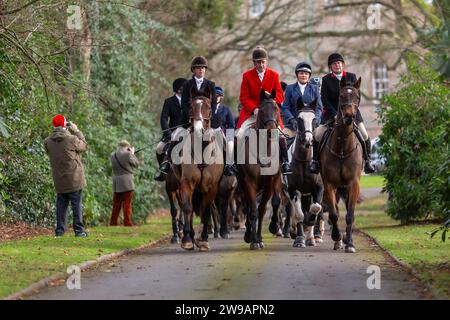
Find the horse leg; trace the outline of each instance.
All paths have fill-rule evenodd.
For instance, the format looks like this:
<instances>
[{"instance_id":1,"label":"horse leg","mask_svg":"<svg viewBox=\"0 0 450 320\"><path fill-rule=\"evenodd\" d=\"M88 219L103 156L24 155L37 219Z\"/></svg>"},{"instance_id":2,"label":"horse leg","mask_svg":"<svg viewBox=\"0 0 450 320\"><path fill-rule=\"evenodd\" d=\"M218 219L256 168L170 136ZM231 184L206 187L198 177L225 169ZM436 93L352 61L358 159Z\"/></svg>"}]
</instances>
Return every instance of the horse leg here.
<instances>
[{"instance_id":1,"label":"horse leg","mask_svg":"<svg viewBox=\"0 0 450 320\"><path fill-rule=\"evenodd\" d=\"M310 195L304 195L306 196L301 196L301 206L302 210L304 213L304 217L303 226L305 229L306 242L306 246L316 246L315 240L312 234L312 227L315 223L317 212L316 213L317 208L316 208L313 203L311 206L312 198Z\"/></svg>"},{"instance_id":2,"label":"horse leg","mask_svg":"<svg viewBox=\"0 0 450 320\"><path fill-rule=\"evenodd\" d=\"M266 186L263 191L260 202L258 208L258 222L257 237L257 241L256 246L257 244L258 248L263 248L264 244L262 240L262 225L265 213L267 208L267 204L272 194L271 188L267 186ZM270 225L274 224L276 227L278 231L279 229L277 221L278 219L277 213L274 208L274 210L271 221ZM276 196L274 193L272 200L272 203L274 203L273 200ZM277 210L279 206L280 205L275 203L276 208ZM270 231L270 227L269 225L269 229ZM253 249L257 249L256 247ZM279 202L279 197L278 200Z\"/></svg>"},{"instance_id":3,"label":"horse leg","mask_svg":"<svg viewBox=\"0 0 450 320\"><path fill-rule=\"evenodd\" d=\"M175 192L168 192L170 205L170 209L172 221L172 227L173 235L171 239L172 244L176 243L180 243L180 239L178 233L179 232L178 225L177 221L178 211L175 204L175 199L176 197Z\"/></svg>"},{"instance_id":4,"label":"horse leg","mask_svg":"<svg viewBox=\"0 0 450 320\"><path fill-rule=\"evenodd\" d=\"M228 207L230 195L228 194L224 196L219 196L218 210L220 219L220 228L219 233L221 238L225 239L229 239L230 238L230 234L228 228L227 213L228 215Z\"/></svg>"},{"instance_id":5,"label":"horse leg","mask_svg":"<svg viewBox=\"0 0 450 320\"><path fill-rule=\"evenodd\" d=\"M332 229L331 236L333 241L335 241L334 250L342 248L342 236L339 230L338 226L338 222L339 214L337 209L335 195L336 191L331 185L325 184L325 189L324 198L325 202L329 208L329 219L332 225Z\"/></svg>"},{"instance_id":6,"label":"horse leg","mask_svg":"<svg viewBox=\"0 0 450 320\"><path fill-rule=\"evenodd\" d=\"M182 202L182 210L184 218L183 236L181 246L183 249L190 250L194 249L193 241L195 232L193 228L193 207L192 202L193 188L190 182L186 180L182 180L180 184L180 194Z\"/></svg>"},{"instance_id":7,"label":"horse leg","mask_svg":"<svg viewBox=\"0 0 450 320\"><path fill-rule=\"evenodd\" d=\"M266 186L262 198L265 196L267 198L263 207L264 213L266 209L266 203L272 195L272 202L271 200L273 215L272 213L271 222L269 225L269 231L273 234L277 236L282 236L282 232L280 226L280 209L279 211L281 199L280 195L281 191L281 178L276 177L273 181L273 189L271 185ZM262 199L261 202L262 205Z\"/></svg>"},{"instance_id":8,"label":"horse leg","mask_svg":"<svg viewBox=\"0 0 450 320\"><path fill-rule=\"evenodd\" d=\"M298 194L292 199L294 206L293 204L295 218L296 228L297 231L296 234L295 240L293 244L293 247L301 248L305 248L306 247L304 227L304 211L302 210L302 206L300 202L299 194Z\"/></svg>"},{"instance_id":9,"label":"horse leg","mask_svg":"<svg viewBox=\"0 0 450 320\"><path fill-rule=\"evenodd\" d=\"M200 208L202 224L203 224L203 228L200 239L195 239L195 243L201 252L209 251L210 247L208 241L208 227L211 217L212 209L212 205L210 204L208 205L202 205Z\"/></svg>"},{"instance_id":10,"label":"horse leg","mask_svg":"<svg viewBox=\"0 0 450 320\"><path fill-rule=\"evenodd\" d=\"M220 218L221 213L220 211L220 207L213 203L211 206L211 219L213 223L214 233L214 238L219 238Z\"/></svg>"},{"instance_id":11,"label":"horse leg","mask_svg":"<svg viewBox=\"0 0 450 320\"><path fill-rule=\"evenodd\" d=\"M357 180L355 183L348 186L348 190L346 205L347 212L346 217L346 227L345 244L346 244L345 248L345 252L352 253L356 253L355 247L353 243L352 233L353 229L354 217L354 212L355 208L359 195L359 183Z\"/></svg>"},{"instance_id":12,"label":"horse leg","mask_svg":"<svg viewBox=\"0 0 450 320\"><path fill-rule=\"evenodd\" d=\"M322 243L323 241L322 237L323 237L325 225L323 217L323 208L321 208L321 209L317 216L316 222L314 228L314 237L317 243ZM324 190L323 185L317 183L312 194L313 200L314 203L319 205L322 203Z\"/></svg>"}]
</instances>

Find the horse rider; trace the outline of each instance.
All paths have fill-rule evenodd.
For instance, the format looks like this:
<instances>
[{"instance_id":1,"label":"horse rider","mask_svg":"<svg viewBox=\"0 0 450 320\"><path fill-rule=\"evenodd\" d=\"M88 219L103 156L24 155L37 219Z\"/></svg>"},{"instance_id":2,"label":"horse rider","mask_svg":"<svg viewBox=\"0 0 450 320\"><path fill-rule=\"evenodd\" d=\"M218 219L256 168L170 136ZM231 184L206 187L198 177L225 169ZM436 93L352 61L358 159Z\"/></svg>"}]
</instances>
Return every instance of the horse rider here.
<instances>
[{"instance_id":1,"label":"horse rider","mask_svg":"<svg viewBox=\"0 0 450 320\"><path fill-rule=\"evenodd\" d=\"M319 173L320 168L319 161L319 145L324 133L327 129L327 124L334 122L337 113L339 100L340 84L342 77L345 77L347 83L355 83L357 79L355 74L344 71L345 62L341 54L337 53L333 53L328 58L328 67L330 68L331 72L322 78L321 95L323 106L324 107L320 126L315 130L313 146L313 159L310 165L310 171L313 173ZM364 169L365 173L372 173L375 171L370 162L371 142L365 127L359 108L355 120L358 130L355 130L355 133L362 146L364 161Z\"/></svg>"},{"instance_id":2,"label":"horse rider","mask_svg":"<svg viewBox=\"0 0 450 320\"><path fill-rule=\"evenodd\" d=\"M161 140L158 144L156 148L156 156L159 166L163 162L166 148L168 147L168 143L171 137L172 129L182 124L181 119L181 99L183 87L184 84L187 80L183 78L179 78L174 80L172 85L173 89L174 95L166 99L165 99L162 110L161 114L160 121L161 128L163 132L163 136ZM160 171L157 176L155 176L154 180L159 181L164 181L164 176Z\"/></svg>"},{"instance_id":3,"label":"horse rider","mask_svg":"<svg viewBox=\"0 0 450 320\"><path fill-rule=\"evenodd\" d=\"M202 56L195 56L191 62L191 66L192 78L184 83L182 91L181 102L181 123L185 129L190 126L190 114L189 110L191 109L191 87L196 86L197 90L203 90L208 87L211 94L210 98L211 102L211 112L212 110L210 124L213 129L218 129L220 126L220 116L215 112L217 103L215 83L205 77L208 66L208 63L206 58ZM171 163L171 152L184 128L177 128L172 135L173 140L169 145L164 160L160 166L160 170L163 174L167 174L169 172ZM234 175L234 172L230 165L226 164L224 168L224 175ZM226 148L224 144L224 149Z\"/></svg>"},{"instance_id":4,"label":"horse rider","mask_svg":"<svg viewBox=\"0 0 450 320\"><path fill-rule=\"evenodd\" d=\"M276 91L275 101L279 107L284 99L284 94L280 84L279 75L276 71L268 67L268 52L262 47L257 47L252 51L253 68L244 72L242 79L240 94L240 100L242 107L237 125L239 130L237 134L238 138L242 137L245 133L256 121L258 109L260 102L260 93L262 89L268 92ZM281 161L281 170L283 174L289 174L293 172L288 161L288 156L286 140L283 135L279 135L279 141ZM278 125L283 129L283 123L278 109Z\"/></svg>"},{"instance_id":5,"label":"horse rider","mask_svg":"<svg viewBox=\"0 0 450 320\"><path fill-rule=\"evenodd\" d=\"M220 87L216 86L216 108L215 113L220 117L220 121L221 125L220 126L223 131L227 129L233 129L235 128L235 124L234 120L233 115L229 107L223 104L224 96L224 90Z\"/></svg>"},{"instance_id":6,"label":"horse rider","mask_svg":"<svg viewBox=\"0 0 450 320\"><path fill-rule=\"evenodd\" d=\"M285 127L284 133L291 137L295 137L298 128L297 121L298 112L297 109L297 101L301 96L303 103L309 104L316 100L317 100L317 104L315 114L315 119L317 126L320 122L322 111L322 105L319 87L311 82L310 81L312 70L311 65L305 62L299 62L296 66L294 71L297 79L295 83L288 85L285 92L285 99L281 108L284 119Z\"/></svg>"}]
</instances>

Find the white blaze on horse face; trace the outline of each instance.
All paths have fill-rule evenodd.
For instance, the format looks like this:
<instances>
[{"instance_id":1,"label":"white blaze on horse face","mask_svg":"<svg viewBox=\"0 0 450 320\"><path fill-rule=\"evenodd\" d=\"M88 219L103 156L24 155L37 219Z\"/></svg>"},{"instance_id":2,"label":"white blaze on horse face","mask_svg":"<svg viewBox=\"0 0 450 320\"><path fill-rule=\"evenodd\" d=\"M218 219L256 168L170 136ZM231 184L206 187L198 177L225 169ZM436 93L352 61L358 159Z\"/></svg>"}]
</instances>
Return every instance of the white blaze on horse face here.
<instances>
[{"instance_id":1,"label":"white blaze on horse face","mask_svg":"<svg viewBox=\"0 0 450 320\"><path fill-rule=\"evenodd\" d=\"M312 131L313 133L312 123L313 119L314 121L315 115L313 112L307 111L309 112L300 112L298 116L300 118L304 121L303 122L305 129L306 133L305 134L305 141L310 144L312 144L313 138L313 136Z\"/></svg>"},{"instance_id":2,"label":"white blaze on horse face","mask_svg":"<svg viewBox=\"0 0 450 320\"><path fill-rule=\"evenodd\" d=\"M196 110L199 110L199 114L197 118L194 114L194 131L196 134L197 135L201 135L201 134L203 127L203 119L201 111L203 104L203 100L199 99L197 99L194 101L196 108Z\"/></svg>"}]
</instances>

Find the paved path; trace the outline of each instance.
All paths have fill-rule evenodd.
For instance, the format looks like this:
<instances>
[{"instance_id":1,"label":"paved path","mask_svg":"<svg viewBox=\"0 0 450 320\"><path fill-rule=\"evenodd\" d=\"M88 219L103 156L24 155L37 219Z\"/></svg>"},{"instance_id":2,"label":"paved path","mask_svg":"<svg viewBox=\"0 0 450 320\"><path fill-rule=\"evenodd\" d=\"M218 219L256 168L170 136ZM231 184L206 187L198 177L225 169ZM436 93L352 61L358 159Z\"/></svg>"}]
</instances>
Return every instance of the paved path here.
<instances>
[{"instance_id":1,"label":"paved path","mask_svg":"<svg viewBox=\"0 0 450 320\"><path fill-rule=\"evenodd\" d=\"M266 233L264 240L267 247L261 250L249 251L249 245L243 242L243 230L232 233L232 240L210 239L211 251L206 253L184 251L179 245L164 244L159 247L145 250L138 254L131 255L82 274L80 290L69 290L65 285L48 288L29 298L34 299L275 299L422 299L427 297L421 286L402 269L393 264L377 246L371 243L362 235L357 232L354 239L357 250L357 254L346 254L343 250L332 251L333 244L327 229L324 243L317 246L300 249L292 247L292 239L277 238ZM367 289L368 274L366 269L371 265L378 265L381 271L381 289Z\"/></svg>"}]
</instances>

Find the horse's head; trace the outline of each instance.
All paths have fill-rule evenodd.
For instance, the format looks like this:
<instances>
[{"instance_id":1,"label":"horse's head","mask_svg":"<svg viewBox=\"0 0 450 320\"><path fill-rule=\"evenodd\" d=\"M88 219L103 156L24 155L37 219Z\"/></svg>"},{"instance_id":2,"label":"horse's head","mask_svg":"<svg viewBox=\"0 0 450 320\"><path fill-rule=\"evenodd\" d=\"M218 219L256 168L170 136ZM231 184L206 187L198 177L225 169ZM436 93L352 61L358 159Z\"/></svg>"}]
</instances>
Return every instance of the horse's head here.
<instances>
[{"instance_id":1,"label":"horse's head","mask_svg":"<svg viewBox=\"0 0 450 320\"><path fill-rule=\"evenodd\" d=\"M198 91L195 85L191 89L191 109L192 123L194 128L194 132L201 133L203 129L207 129L210 128L211 110L211 93L209 87L207 87L203 90Z\"/></svg>"},{"instance_id":2,"label":"horse's head","mask_svg":"<svg viewBox=\"0 0 450 320\"><path fill-rule=\"evenodd\" d=\"M360 100L360 91L361 77L353 84L347 84L344 76L340 83L339 101L338 112L338 120L342 118L344 125L350 125L353 123L359 108Z\"/></svg>"},{"instance_id":3,"label":"horse's head","mask_svg":"<svg viewBox=\"0 0 450 320\"><path fill-rule=\"evenodd\" d=\"M260 96L260 103L256 121L256 129L277 129L278 125L278 111L276 101L275 103L276 92L274 89L271 94L261 89Z\"/></svg>"},{"instance_id":4,"label":"horse's head","mask_svg":"<svg viewBox=\"0 0 450 320\"><path fill-rule=\"evenodd\" d=\"M315 117L315 113L317 104L317 99L308 104L304 103L300 96L297 101L297 109L298 113L297 120L297 125L298 129L297 133L299 141L307 148L312 145L313 137L313 132L317 125L317 121Z\"/></svg>"}]
</instances>

